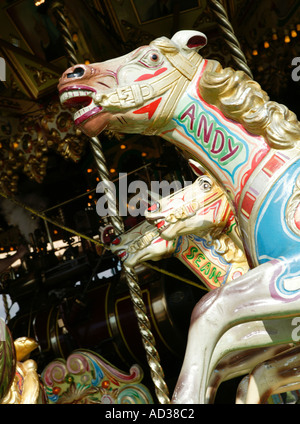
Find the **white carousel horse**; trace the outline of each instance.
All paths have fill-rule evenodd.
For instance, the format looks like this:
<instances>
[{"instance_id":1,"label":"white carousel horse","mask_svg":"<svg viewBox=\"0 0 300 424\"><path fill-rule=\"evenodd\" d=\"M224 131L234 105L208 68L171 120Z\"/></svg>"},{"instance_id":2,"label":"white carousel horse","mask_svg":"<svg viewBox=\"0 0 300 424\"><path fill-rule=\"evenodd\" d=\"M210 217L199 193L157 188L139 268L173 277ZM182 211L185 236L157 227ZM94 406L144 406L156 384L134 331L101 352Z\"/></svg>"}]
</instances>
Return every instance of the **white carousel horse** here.
<instances>
[{"instance_id":1,"label":"white carousel horse","mask_svg":"<svg viewBox=\"0 0 300 424\"><path fill-rule=\"evenodd\" d=\"M232 234L235 240L238 236L238 232L234 218L230 212L230 206L226 195L212 177L204 173L203 167L191 160L195 174L201 175L192 185L161 199L150 207L146 215L155 226L145 221L115 238L111 245L112 252L118 255L121 261L128 267L133 267L146 260L158 260L172 256L178 257L209 289L213 289L232 280L243 273L247 272L249 268L244 254L232 241L227 234ZM251 373L252 369L262 362L272 358L279 353L290 349L290 345L286 345L282 339L275 340L277 323L273 321L266 326L260 322L252 322L247 325L242 324L232 329L221 340L214 352L216 360L212 361L216 368L212 369L212 376L208 385L208 400L212 403L218 388L222 382L231 378ZM263 334L265 348L247 349L247 341L255 339L258 347ZM222 264L226 264L226 268L213 275L219 279L208 278L215 268L210 264L218 262ZM268 347L265 339L270 332L273 336L272 345ZM202 237L185 234L189 231L203 235ZM213 209L217 213L208 213ZM292 325L288 320L288 329ZM163 239L166 235L167 240Z\"/></svg>"},{"instance_id":2,"label":"white carousel horse","mask_svg":"<svg viewBox=\"0 0 300 424\"><path fill-rule=\"evenodd\" d=\"M170 39L162 37L119 58L90 65L77 65L69 69L63 74L59 83L60 99L65 106L80 106L74 117L75 123L88 135L93 137L106 128L115 131L132 133L157 134L192 155L208 169L224 187L232 201L241 230L244 247L252 269L236 280L210 292L201 299L192 314L188 345L181 373L175 391L175 401L179 403L205 403L207 386L210 376L210 363L219 340L231 328L250 321L279 320L298 316L300 304L300 269L299 265L300 227L299 213L300 161L300 125L295 114L284 106L270 100L260 86L241 71L235 71L230 68L223 69L218 62L204 59L196 52L207 43L205 35L197 31L180 31ZM293 341L291 332L287 334L286 342Z\"/></svg>"},{"instance_id":3,"label":"white carousel horse","mask_svg":"<svg viewBox=\"0 0 300 424\"><path fill-rule=\"evenodd\" d=\"M238 239L235 220L230 208L229 200L219 184L211 177L206 174L200 176L194 183L176 192L172 195L162 198L148 209L145 215L148 220L143 222L125 233L115 238L111 246L112 252L117 254L126 266L133 267L142 261L151 260L156 261L173 255L186 265L210 289L214 289L243 274L250 269L243 251L232 241ZM193 166L198 168L198 174L203 172L201 166L193 162Z\"/></svg>"},{"instance_id":4,"label":"white carousel horse","mask_svg":"<svg viewBox=\"0 0 300 424\"><path fill-rule=\"evenodd\" d=\"M168 196L162 198L149 207L145 214L146 219L155 226L163 239L170 241L179 236L187 236L178 240L174 254L184 263L188 262L193 263L193 272L197 275L201 272L200 277L211 290L244 274L250 269L244 253L236 220L231 208L229 199L223 189L212 176L208 174L200 164L192 160L188 161L195 174L199 176L193 184ZM216 255L224 261L231 264L230 270L227 266L228 277L223 276L222 266L220 263L217 271L213 264L213 255ZM210 262L208 262L204 252L210 250ZM212 275L216 274L218 279L214 278L215 284L211 285ZM193 246L192 239L196 240L197 246ZM219 277L221 284L217 284Z\"/></svg>"}]
</instances>

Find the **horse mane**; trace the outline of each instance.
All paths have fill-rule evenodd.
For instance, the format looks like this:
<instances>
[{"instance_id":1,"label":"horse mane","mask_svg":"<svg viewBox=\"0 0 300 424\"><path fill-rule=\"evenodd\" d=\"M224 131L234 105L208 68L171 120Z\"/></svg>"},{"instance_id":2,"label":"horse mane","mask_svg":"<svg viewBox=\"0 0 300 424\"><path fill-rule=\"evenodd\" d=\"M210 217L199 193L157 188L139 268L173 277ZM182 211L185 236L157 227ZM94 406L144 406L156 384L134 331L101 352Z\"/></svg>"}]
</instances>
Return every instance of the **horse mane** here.
<instances>
[{"instance_id":1,"label":"horse mane","mask_svg":"<svg viewBox=\"0 0 300 424\"><path fill-rule=\"evenodd\" d=\"M205 101L218 107L225 116L238 122L243 125L246 130L255 135L263 136L271 148L284 149L293 147L300 142L300 125L296 115L285 106L274 101L270 101L268 96L258 83L254 81L242 71L235 71L231 68L222 68L219 62L213 60L209 60L200 80L199 89L201 95Z\"/></svg>"},{"instance_id":2,"label":"horse mane","mask_svg":"<svg viewBox=\"0 0 300 424\"><path fill-rule=\"evenodd\" d=\"M252 80L249 76L242 71L236 71L231 68L223 68L220 63L214 60L207 60L207 65L200 80L199 89L201 95L205 101L219 108L225 116L238 122L248 131L253 134L264 137L271 148L284 149L291 148L300 143L300 124L295 113L289 110L286 106L270 100L267 94L256 81ZM160 37L149 43L159 49L163 54L172 55L179 51L178 47L170 40L165 37Z\"/></svg>"},{"instance_id":3,"label":"horse mane","mask_svg":"<svg viewBox=\"0 0 300 424\"><path fill-rule=\"evenodd\" d=\"M173 43L166 37L162 36L162 37L157 38L150 42L150 46L153 46L160 50L163 54L169 53L173 53L174 54L179 52L178 47Z\"/></svg>"},{"instance_id":4,"label":"horse mane","mask_svg":"<svg viewBox=\"0 0 300 424\"><path fill-rule=\"evenodd\" d=\"M218 254L224 258L228 263L236 262L237 263L245 262L246 261L244 253L232 240L228 235L220 233L220 229L219 231L214 228L206 234L203 238L208 242L208 244L213 246Z\"/></svg>"}]
</instances>

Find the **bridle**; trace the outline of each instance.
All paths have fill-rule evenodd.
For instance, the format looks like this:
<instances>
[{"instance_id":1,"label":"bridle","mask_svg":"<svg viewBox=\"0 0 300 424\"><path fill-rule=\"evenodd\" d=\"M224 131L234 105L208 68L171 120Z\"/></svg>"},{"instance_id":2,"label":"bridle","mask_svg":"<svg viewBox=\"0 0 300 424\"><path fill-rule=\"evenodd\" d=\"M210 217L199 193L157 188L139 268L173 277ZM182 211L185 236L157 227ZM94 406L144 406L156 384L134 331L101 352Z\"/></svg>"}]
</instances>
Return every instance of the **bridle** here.
<instances>
[{"instance_id":1,"label":"bridle","mask_svg":"<svg viewBox=\"0 0 300 424\"><path fill-rule=\"evenodd\" d=\"M159 133L161 128L165 126L172 117L177 104L182 94L196 74L203 59L198 53L194 51L185 56L176 49L166 51L156 45L154 40L150 45L160 50L163 55L167 58L174 68L151 79L151 84L144 82L131 84L123 87L119 87L108 93L98 93L93 97L94 103L109 112L114 112L142 106L145 102L163 95L166 95L159 113L153 121L143 133L147 135L153 135Z\"/></svg>"}]
</instances>

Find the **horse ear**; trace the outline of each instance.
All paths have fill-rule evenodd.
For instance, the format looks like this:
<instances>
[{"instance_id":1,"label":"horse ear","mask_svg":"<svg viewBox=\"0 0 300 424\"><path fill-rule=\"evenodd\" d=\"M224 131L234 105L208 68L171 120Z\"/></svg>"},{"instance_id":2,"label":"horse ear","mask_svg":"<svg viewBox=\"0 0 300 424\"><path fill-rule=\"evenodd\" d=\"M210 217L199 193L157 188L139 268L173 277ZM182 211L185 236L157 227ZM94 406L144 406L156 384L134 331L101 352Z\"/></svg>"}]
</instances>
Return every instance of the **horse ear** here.
<instances>
[{"instance_id":1,"label":"horse ear","mask_svg":"<svg viewBox=\"0 0 300 424\"><path fill-rule=\"evenodd\" d=\"M171 41L178 47L186 51L194 50L198 51L199 49L204 47L207 43L207 37L202 32L189 30L182 30L184 31L179 31L172 36Z\"/></svg>"},{"instance_id":2,"label":"horse ear","mask_svg":"<svg viewBox=\"0 0 300 424\"><path fill-rule=\"evenodd\" d=\"M188 161L189 165L192 170L198 177L203 175L206 174L207 174L207 172L203 166L199 163L194 160L190 159Z\"/></svg>"}]
</instances>

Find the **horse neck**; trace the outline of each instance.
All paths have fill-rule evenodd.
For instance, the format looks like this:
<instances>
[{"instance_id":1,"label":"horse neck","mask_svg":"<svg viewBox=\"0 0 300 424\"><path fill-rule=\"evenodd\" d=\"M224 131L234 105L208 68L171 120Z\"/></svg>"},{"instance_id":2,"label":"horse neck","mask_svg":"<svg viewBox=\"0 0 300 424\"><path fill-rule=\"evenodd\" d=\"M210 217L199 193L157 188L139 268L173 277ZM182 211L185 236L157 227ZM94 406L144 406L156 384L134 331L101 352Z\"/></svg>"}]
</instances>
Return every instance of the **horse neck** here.
<instances>
[{"instance_id":1,"label":"horse neck","mask_svg":"<svg viewBox=\"0 0 300 424\"><path fill-rule=\"evenodd\" d=\"M203 164L224 187L237 207L240 198L242 187L250 176L259 162L260 162L270 149L262 137L252 135L236 122L225 117L217 107L204 101L198 88L204 65L181 97L172 118L159 134L163 138L174 144L190 156Z\"/></svg>"},{"instance_id":2,"label":"horse neck","mask_svg":"<svg viewBox=\"0 0 300 424\"><path fill-rule=\"evenodd\" d=\"M227 221L224 228L223 233L230 237L233 242L240 250L244 251L244 248L239 228L237 221L234 214L232 210L231 211Z\"/></svg>"},{"instance_id":3,"label":"horse neck","mask_svg":"<svg viewBox=\"0 0 300 424\"><path fill-rule=\"evenodd\" d=\"M176 247L173 256L180 260L186 266L210 289L213 289L231 280L236 270L246 272L248 269L247 261L244 255L243 246L239 235L236 221L228 200L226 194L222 194L209 204L201 209L201 212L213 208L216 212L214 218L215 224L204 234L199 231L195 230L196 235L188 235L177 238Z\"/></svg>"},{"instance_id":4,"label":"horse neck","mask_svg":"<svg viewBox=\"0 0 300 424\"><path fill-rule=\"evenodd\" d=\"M230 238L223 233L211 242L210 237L205 236L202 238L192 235L183 236L178 238L176 248L173 256L179 260L203 282L209 290L214 289L225 284L235 278L236 273L243 274L249 270L249 267L246 258L237 245L232 246L228 241Z\"/></svg>"}]
</instances>

